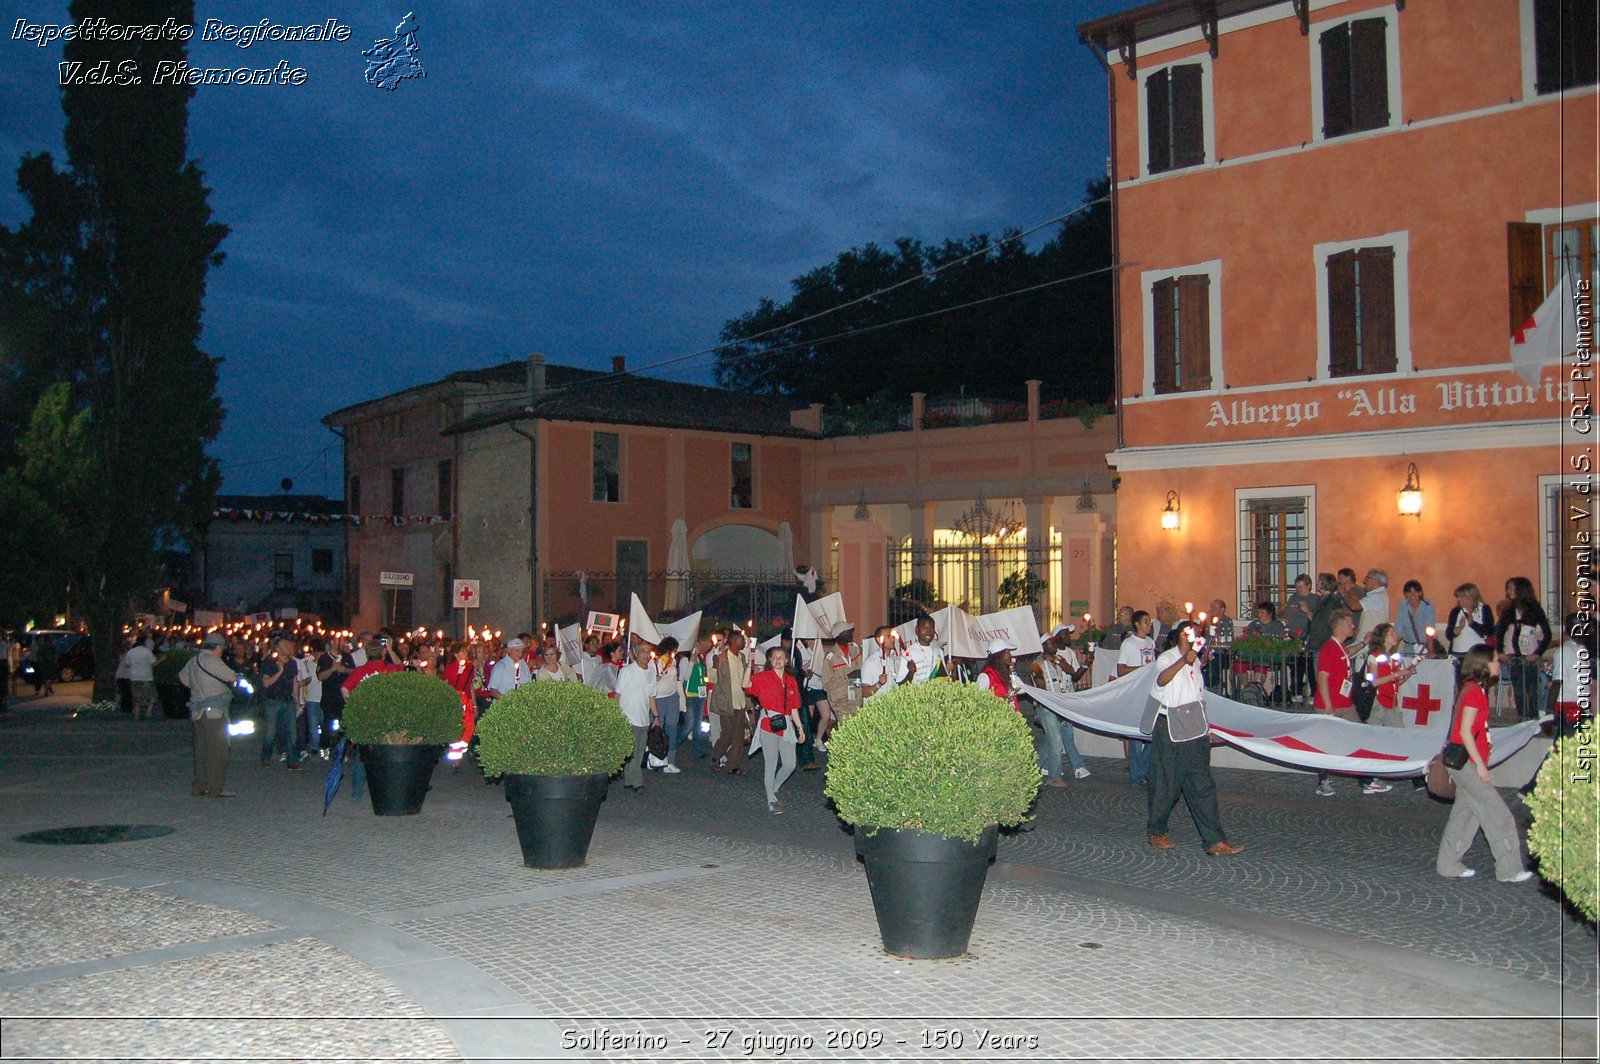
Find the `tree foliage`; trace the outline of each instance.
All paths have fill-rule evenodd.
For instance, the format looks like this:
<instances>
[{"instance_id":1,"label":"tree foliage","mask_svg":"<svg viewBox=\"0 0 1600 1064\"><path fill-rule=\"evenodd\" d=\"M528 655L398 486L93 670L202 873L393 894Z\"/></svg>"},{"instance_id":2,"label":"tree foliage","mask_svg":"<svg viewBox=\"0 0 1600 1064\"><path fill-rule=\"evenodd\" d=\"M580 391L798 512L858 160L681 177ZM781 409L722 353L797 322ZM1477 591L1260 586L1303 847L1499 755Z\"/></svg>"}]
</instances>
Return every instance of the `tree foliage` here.
<instances>
[{"instance_id":1,"label":"tree foliage","mask_svg":"<svg viewBox=\"0 0 1600 1064\"><path fill-rule=\"evenodd\" d=\"M201 312L208 270L219 262L226 228L212 219L202 172L187 156L186 125L191 86L152 84L157 63L185 59L183 41L104 41L78 38L66 43L64 59L90 68L132 60L144 76L141 85L63 86L66 167L46 153L23 157L16 178L32 216L15 230L0 228L0 489L34 506L38 520L61 531L46 546L49 564L40 570L71 608L87 617L97 650L97 694L111 686L110 654L131 600L147 594L156 548L206 514L220 476L204 449L220 429L223 411L216 394L217 361L200 350ZM143 21L193 24L193 0L155 0L140 7ZM125 7L111 0L73 0L70 17L124 22ZM3 592L48 597L49 592L6 578Z\"/></svg>"},{"instance_id":2,"label":"tree foliage","mask_svg":"<svg viewBox=\"0 0 1600 1064\"><path fill-rule=\"evenodd\" d=\"M873 243L844 252L831 263L793 280L791 298L781 305L769 299L725 325L716 365L717 381L724 386L816 402L858 403L885 391L897 397L919 390L935 396L959 390L994 398L1019 392L1024 379L1042 379L1046 398L1105 401L1113 391L1113 329L1110 213L1105 180L1089 184L1083 209L1066 221L1050 241L1032 252L1013 230L1001 236L995 247L978 255L992 240L984 233L931 246L903 237L890 250ZM945 314L933 312L1065 279L1080 278ZM803 320L898 283L902 287L810 321Z\"/></svg>"}]
</instances>

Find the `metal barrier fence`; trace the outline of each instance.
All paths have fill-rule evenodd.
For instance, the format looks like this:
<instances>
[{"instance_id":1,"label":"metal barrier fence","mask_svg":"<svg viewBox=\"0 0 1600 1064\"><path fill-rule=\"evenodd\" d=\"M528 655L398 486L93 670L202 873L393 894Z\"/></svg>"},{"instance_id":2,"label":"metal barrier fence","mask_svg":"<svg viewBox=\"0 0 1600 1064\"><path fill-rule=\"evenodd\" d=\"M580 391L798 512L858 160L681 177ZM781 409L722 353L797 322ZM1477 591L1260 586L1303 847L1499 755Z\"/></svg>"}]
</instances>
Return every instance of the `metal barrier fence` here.
<instances>
[{"instance_id":1,"label":"metal barrier fence","mask_svg":"<svg viewBox=\"0 0 1600 1064\"><path fill-rule=\"evenodd\" d=\"M1309 709L1315 677L1314 655L1307 651L1299 650L1278 654L1255 653L1236 655L1228 648L1217 648L1203 665L1207 689L1244 704L1282 710Z\"/></svg>"},{"instance_id":2,"label":"metal barrier fence","mask_svg":"<svg viewBox=\"0 0 1600 1064\"><path fill-rule=\"evenodd\" d=\"M653 619L672 620L702 610L702 632L718 626L744 627L750 623L763 636L792 623L796 596L810 597L791 571L741 570L688 570L684 571L597 572L559 571L544 573L543 588L546 613L554 623L567 624L585 620L589 611L628 614L632 594L637 594ZM822 574L816 593L824 594L831 590L832 574Z\"/></svg>"}]
</instances>

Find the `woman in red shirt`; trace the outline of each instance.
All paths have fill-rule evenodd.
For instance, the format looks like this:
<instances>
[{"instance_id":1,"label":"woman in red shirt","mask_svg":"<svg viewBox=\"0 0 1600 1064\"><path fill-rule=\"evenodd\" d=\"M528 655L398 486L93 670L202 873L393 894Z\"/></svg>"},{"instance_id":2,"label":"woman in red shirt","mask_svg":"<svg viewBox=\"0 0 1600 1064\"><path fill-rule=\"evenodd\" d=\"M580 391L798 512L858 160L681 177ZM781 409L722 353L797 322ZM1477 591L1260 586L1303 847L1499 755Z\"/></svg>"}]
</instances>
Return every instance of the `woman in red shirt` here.
<instances>
[{"instance_id":1,"label":"woman in red shirt","mask_svg":"<svg viewBox=\"0 0 1600 1064\"><path fill-rule=\"evenodd\" d=\"M1533 874L1524 867L1517 828L1511 814L1490 781L1487 690L1499 676L1499 661L1487 646L1480 644L1468 651L1461 662L1461 684L1448 741L1465 746L1468 760L1461 769L1447 769L1456 786L1456 798L1440 842L1435 871L1446 878L1470 878L1476 872L1461 862L1481 828L1496 862L1496 878L1503 882L1519 883L1531 879Z\"/></svg>"},{"instance_id":2,"label":"woman in red shirt","mask_svg":"<svg viewBox=\"0 0 1600 1064\"><path fill-rule=\"evenodd\" d=\"M780 647L772 647L766 653L767 669L753 674L745 690L756 702L760 710L756 733L763 755L765 789L770 813L781 813L777 798L778 790L795 769L796 743L804 740L801 718L802 702L798 685L793 675L787 671L788 653Z\"/></svg>"}]
</instances>

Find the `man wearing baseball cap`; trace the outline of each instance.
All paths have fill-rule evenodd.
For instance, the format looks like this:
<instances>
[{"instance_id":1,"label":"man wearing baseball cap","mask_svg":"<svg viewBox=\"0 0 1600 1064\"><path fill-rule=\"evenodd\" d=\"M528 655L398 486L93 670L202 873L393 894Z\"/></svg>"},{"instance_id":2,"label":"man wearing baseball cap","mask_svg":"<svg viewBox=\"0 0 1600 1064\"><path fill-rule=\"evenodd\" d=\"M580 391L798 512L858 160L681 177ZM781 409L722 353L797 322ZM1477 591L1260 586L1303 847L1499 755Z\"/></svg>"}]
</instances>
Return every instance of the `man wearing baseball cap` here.
<instances>
[{"instance_id":1,"label":"man wearing baseball cap","mask_svg":"<svg viewBox=\"0 0 1600 1064\"><path fill-rule=\"evenodd\" d=\"M505 645L506 654L497 661L491 671L485 695L492 699L532 681L534 677L532 669L525 661L526 644L521 637L510 639Z\"/></svg>"},{"instance_id":2,"label":"man wearing baseball cap","mask_svg":"<svg viewBox=\"0 0 1600 1064\"><path fill-rule=\"evenodd\" d=\"M978 687L1010 702L1013 709L1020 710L1012 682L1012 652L1017 648L1007 640L997 637L990 640L986 646L987 657L977 679Z\"/></svg>"},{"instance_id":3,"label":"man wearing baseball cap","mask_svg":"<svg viewBox=\"0 0 1600 1064\"><path fill-rule=\"evenodd\" d=\"M191 793L198 797L233 797L235 793L224 789L228 752L229 711L238 675L222 661L222 654L229 644L227 638L222 632L212 632L204 638L201 650L180 671L179 680L189 691L189 709L193 727L194 763Z\"/></svg>"}]
</instances>

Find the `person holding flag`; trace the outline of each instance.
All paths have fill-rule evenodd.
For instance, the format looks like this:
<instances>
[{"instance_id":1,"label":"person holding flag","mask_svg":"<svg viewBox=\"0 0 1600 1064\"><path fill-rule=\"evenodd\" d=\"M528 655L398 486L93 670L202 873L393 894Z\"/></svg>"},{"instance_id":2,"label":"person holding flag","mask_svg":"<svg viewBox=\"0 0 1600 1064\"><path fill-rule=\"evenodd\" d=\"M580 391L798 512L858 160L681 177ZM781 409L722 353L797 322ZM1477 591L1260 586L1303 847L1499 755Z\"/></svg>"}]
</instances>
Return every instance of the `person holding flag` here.
<instances>
[{"instance_id":1,"label":"person holding flag","mask_svg":"<svg viewBox=\"0 0 1600 1064\"><path fill-rule=\"evenodd\" d=\"M904 652L909 670L902 682L921 684L930 680L949 676L942 648L936 645L937 629L935 620L926 614L921 614L915 619L915 630L916 641L905 646Z\"/></svg>"}]
</instances>

